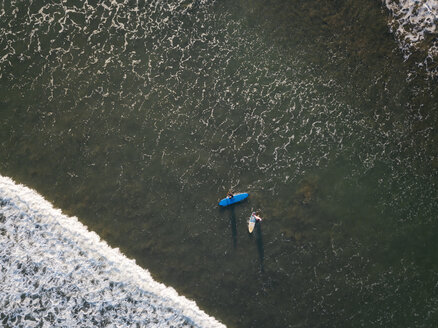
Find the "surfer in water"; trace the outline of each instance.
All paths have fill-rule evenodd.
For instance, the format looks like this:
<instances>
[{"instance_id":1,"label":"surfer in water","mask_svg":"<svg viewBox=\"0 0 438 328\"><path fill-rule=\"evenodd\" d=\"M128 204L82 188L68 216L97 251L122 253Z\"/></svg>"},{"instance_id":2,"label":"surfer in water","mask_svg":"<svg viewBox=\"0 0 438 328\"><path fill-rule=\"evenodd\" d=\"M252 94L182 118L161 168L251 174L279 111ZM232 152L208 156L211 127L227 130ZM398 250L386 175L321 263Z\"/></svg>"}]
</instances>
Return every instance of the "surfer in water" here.
<instances>
[{"instance_id":1,"label":"surfer in water","mask_svg":"<svg viewBox=\"0 0 438 328\"><path fill-rule=\"evenodd\" d=\"M256 221L261 222L262 220L263 219L259 216L259 212L252 212L251 216L252 216L254 217Z\"/></svg>"},{"instance_id":2,"label":"surfer in water","mask_svg":"<svg viewBox=\"0 0 438 328\"><path fill-rule=\"evenodd\" d=\"M227 197L231 199L232 198L234 197L233 193L234 192L230 191L227 193Z\"/></svg>"}]
</instances>

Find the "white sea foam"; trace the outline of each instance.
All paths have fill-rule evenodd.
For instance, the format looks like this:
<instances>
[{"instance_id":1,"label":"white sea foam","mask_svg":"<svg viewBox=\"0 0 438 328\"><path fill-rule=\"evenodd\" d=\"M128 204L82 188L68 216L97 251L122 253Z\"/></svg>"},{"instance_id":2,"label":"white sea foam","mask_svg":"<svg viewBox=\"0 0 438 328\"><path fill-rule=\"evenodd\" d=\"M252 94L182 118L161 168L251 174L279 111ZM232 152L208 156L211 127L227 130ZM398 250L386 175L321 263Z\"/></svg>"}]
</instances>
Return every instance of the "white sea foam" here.
<instances>
[{"instance_id":1,"label":"white sea foam","mask_svg":"<svg viewBox=\"0 0 438 328\"><path fill-rule=\"evenodd\" d=\"M437 59L438 55L438 42L436 37L438 33L438 0L382 0L392 15L389 23L392 31L395 35L404 53L406 60L411 54L413 49L425 48L426 54L425 65L429 61L433 61ZM428 35L436 36L433 40L427 40Z\"/></svg>"},{"instance_id":2,"label":"white sea foam","mask_svg":"<svg viewBox=\"0 0 438 328\"><path fill-rule=\"evenodd\" d=\"M50 327L93 327L97 326L116 327L225 327L220 322L201 311L195 303L178 294L175 290L153 280L148 272L100 239L96 233L90 231L74 217L69 217L63 214L35 191L15 183L9 178L0 176L0 280L2 286L0 290L0 325L7 327Z\"/></svg>"}]
</instances>

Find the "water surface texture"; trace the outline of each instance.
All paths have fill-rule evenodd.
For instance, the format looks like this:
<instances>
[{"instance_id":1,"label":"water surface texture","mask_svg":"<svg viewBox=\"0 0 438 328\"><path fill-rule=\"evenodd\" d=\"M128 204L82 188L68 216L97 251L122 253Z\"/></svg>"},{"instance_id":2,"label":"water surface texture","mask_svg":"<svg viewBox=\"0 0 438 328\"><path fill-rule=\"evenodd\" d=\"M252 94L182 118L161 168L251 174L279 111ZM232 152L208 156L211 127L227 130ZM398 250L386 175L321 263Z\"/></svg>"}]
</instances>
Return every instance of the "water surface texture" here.
<instances>
[{"instance_id":1,"label":"water surface texture","mask_svg":"<svg viewBox=\"0 0 438 328\"><path fill-rule=\"evenodd\" d=\"M0 7L0 173L33 188L69 216L75 216L91 230L147 270L157 279L191 300L212 317L201 318L234 327L430 327L438 322L438 252L437 129L438 117L436 69L436 1L349 1L329 3L317 0L303 1L142 1L6 1ZM229 208L219 209L216 202L230 189L251 194L247 201ZM210 326L180 312L175 304L169 313L177 313L169 324ZM247 220L254 209L264 218L251 235L247 231ZM9 308L1 307L3 324L13 325ZM21 218L6 211L3 226ZM12 233L0 234L2 241Z\"/></svg>"},{"instance_id":2,"label":"water surface texture","mask_svg":"<svg viewBox=\"0 0 438 328\"><path fill-rule=\"evenodd\" d=\"M43 327L47 326L66 327L91 327L100 326L123 327L148 326L171 327L225 327L214 319L201 312L195 303L177 295L174 290L152 280L150 274L100 240L96 234L88 231L76 218L65 216L32 190L14 183L8 178L0 177L1 214L1 273L2 289L0 296L2 308L1 319L3 327Z\"/></svg>"}]
</instances>

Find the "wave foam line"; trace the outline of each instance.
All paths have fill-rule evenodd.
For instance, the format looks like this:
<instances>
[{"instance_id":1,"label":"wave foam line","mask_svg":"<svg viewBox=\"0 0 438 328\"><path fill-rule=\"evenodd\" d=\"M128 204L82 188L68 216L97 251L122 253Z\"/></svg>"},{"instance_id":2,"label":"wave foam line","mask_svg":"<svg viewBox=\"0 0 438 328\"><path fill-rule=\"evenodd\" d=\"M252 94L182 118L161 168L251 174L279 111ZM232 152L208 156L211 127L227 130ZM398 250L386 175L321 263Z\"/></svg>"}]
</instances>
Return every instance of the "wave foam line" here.
<instances>
[{"instance_id":1,"label":"wave foam line","mask_svg":"<svg viewBox=\"0 0 438 328\"><path fill-rule=\"evenodd\" d=\"M0 325L19 327L44 327L48 326L67 327L93 327L97 326L114 327L226 327L199 309L196 303L181 296L173 289L153 280L150 273L122 254L118 249L112 248L95 233L90 231L75 217L68 217L56 209L37 192L0 175L0 279L2 286L0 293Z\"/></svg>"},{"instance_id":2,"label":"wave foam line","mask_svg":"<svg viewBox=\"0 0 438 328\"><path fill-rule=\"evenodd\" d=\"M382 0L391 14L392 18L389 23L392 31L398 39L401 48L404 52L407 59L410 55L409 48L414 47L419 47L424 41L428 35L436 36L438 32L438 0ZM433 61L438 55L438 43L435 37L427 46L427 55Z\"/></svg>"}]
</instances>

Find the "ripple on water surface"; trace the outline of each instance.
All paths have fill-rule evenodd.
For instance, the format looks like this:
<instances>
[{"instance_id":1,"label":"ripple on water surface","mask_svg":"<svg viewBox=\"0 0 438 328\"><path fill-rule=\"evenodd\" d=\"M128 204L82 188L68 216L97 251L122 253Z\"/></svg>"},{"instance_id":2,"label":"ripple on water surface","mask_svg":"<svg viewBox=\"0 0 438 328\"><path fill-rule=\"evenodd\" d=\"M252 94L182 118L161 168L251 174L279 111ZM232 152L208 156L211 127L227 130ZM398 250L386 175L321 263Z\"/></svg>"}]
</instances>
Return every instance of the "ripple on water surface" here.
<instances>
[{"instance_id":1,"label":"ripple on water surface","mask_svg":"<svg viewBox=\"0 0 438 328\"><path fill-rule=\"evenodd\" d=\"M436 209L436 156L433 162L434 105L428 107L406 80L406 73L381 56L364 79L354 80L350 74L356 66L337 67L336 79L323 66L336 51L330 47L337 35L317 39L324 50L309 57L309 48L279 46L270 42L257 25L227 11L235 2L165 1L97 1L25 4L14 0L2 7L0 71L2 114L0 134L1 166L10 175L32 183L60 207L76 213L105 239L121 247L165 281L187 293L222 320L242 326L286 326L292 322L312 326L339 326L354 317L358 326L376 322L376 327L424 317L423 326L433 321L435 308L433 256L424 256L434 243L433 234ZM22 294L0 294L12 305L36 300L50 322L45 305L51 298L75 310L65 318L83 316L99 307L94 319L106 321L105 310L117 316L116 306L126 312L116 320L134 316L131 300L139 297L145 320L150 315L160 324L198 322L155 294L129 280L113 278L125 273L115 262L128 260L87 239L91 233L76 234L77 223L72 224L74 236L58 234L58 214L39 215L38 203L21 212L8 200L2 210L6 213L2 241L17 254L3 259L14 262L21 285L34 282L24 267L25 262L43 282L42 269L52 275L51 267L19 247L55 245L42 251L56 263L52 279L55 287L34 296L24 286ZM251 191L249 201L232 211L217 211L215 200L231 186ZM263 208L266 219L253 236L246 235L245 216L253 206ZM313 19L308 17L309 26L301 25L301 35L308 30L317 35ZM62 293L79 295L82 286L88 290L87 294L65 300ZM373 44L374 36L365 35L356 43ZM71 246L67 251L57 243L59 239ZM336 27L339 15L327 21ZM107 293L115 302L100 299ZM302 9L321 2L306 2ZM17 241L8 236L29 236ZM328 19L336 6L324 14ZM77 247L76 238L86 238ZM90 271L91 281L82 278ZM345 12L347 23L354 19ZM93 257L95 245L100 256ZM63 283L72 277L74 284ZM311 60L320 57L319 65Z\"/></svg>"},{"instance_id":2,"label":"ripple on water surface","mask_svg":"<svg viewBox=\"0 0 438 328\"><path fill-rule=\"evenodd\" d=\"M88 326L131 327L137 326L172 327L225 327L221 323L201 311L194 302L178 295L175 290L154 281L147 271L137 266L133 260L129 260L116 249L111 248L94 233L90 231L75 218L65 216L34 191L14 182L8 178L0 176L0 253L2 290L0 292L0 320L4 327L23 327L50 326L65 327Z\"/></svg>"}]
</instances>

